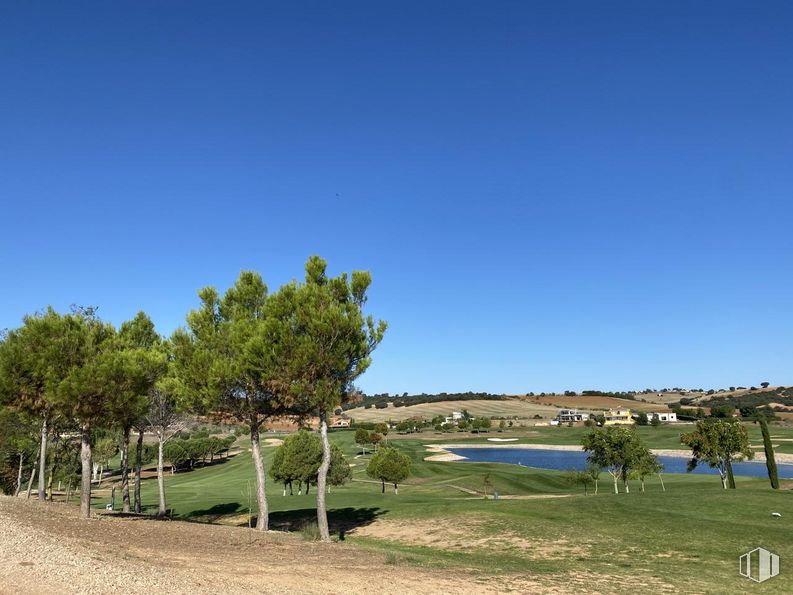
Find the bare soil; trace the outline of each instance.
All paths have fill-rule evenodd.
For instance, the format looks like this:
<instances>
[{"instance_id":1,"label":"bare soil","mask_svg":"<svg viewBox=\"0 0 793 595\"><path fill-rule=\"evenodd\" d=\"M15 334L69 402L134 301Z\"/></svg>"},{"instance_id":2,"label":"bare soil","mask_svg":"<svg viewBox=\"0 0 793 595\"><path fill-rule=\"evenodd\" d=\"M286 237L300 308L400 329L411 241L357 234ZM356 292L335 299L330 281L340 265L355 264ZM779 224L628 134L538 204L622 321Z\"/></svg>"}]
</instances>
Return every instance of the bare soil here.
<instances>
[{"instance_id":1,"label":"bare soil","mask_svg":"<svg viewBox=\"0 0 793 595\"><path fill-rule=\"evenodd\" d=\"M492 578L464 570L431 569L390 561L382 554L361 549L348 542L326 544L303 541L298 535L275 532L262 534L243 528L174 521L159 521L139 516L97 515L88 520L78 518L76 507L55 503L43 503L10 497L0 497L0 593L16 594L66 592L73 593L250 593L491 593L501 591L507 586L520 592L559 593L577 590L555 584L543 584L529 576L502 577L494 584Z\"/></svg>"}]
</instances>

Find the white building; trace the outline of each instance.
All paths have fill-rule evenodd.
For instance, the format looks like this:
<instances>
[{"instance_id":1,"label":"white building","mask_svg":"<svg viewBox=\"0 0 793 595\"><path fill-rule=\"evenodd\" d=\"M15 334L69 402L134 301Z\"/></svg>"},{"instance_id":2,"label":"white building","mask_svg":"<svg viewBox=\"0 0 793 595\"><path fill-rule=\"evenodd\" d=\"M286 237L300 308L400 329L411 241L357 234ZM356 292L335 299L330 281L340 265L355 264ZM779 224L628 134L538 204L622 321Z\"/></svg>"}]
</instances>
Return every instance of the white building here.
<instances>
[{"instance_id":1,"label":"white building","mask_svg":"<svg viewBox=\"0 0 793 595\"><path fill-rule=\"evenodd\" d=\"M450 424L456 424L461 420L463 419L463 415L462 412L454 411L453 411L451 416L445 418L445 423Z\"/></svg>"},{"instance_id":2,"label":"white building","mask_svg":"<svg viewBox=\"0 0 793 595\"><path fill-rule=\"evenodd\" d=\"M575 409L560 409L555 420L560 423L579 422L585 421L589 419L590 415L589 413L581 412Z\"/></svg>"},{"instance_id":3,"label":"white building","mask_svg":"<svg viewBox=\"0 0 793 595\"><path fill-rule=\"evenodd\" d=\"M653 412L647 414L649 420L651 420L655 417L658 417L659 421L663 423L675 422L678 421L677 418L676 413L672 412Z\"/></svg>"}]
</instances>

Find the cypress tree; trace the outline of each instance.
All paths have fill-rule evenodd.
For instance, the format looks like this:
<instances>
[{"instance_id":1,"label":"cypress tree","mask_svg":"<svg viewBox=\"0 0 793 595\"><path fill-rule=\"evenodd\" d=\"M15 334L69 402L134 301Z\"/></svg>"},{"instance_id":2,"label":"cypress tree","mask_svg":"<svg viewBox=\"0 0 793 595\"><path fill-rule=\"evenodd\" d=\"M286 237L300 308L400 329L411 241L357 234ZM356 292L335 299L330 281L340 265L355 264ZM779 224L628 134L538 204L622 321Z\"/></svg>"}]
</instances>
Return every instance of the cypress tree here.
<instances>
[{"instance_id":1,"label":"cypress tree","mask_svg":"<svg viewBox=\"0 0 793 595\"><path fill-rule=\"evenodd\" d=\"M768 475L772 489L779 489L779 484L778 475L773 448L768 428L767 422L764 416L760 415L758 418L763 438Z\"/></svg>"}]
</instances>

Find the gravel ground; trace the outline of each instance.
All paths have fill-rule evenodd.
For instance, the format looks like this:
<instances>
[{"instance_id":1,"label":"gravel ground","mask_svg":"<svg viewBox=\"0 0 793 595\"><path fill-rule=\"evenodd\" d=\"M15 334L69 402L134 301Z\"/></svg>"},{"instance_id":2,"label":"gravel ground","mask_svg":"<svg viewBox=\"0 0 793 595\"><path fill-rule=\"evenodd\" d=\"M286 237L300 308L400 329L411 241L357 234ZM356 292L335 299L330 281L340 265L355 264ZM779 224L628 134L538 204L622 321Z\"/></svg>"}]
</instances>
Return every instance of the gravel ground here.
<instances>
[{"instance_id":1,"label":"gravel ground","mask_svg":"<svg viewBox=\"0 0 793 595\"><path fill-rule=\"evenodd\" d=\"M76 507L55 503L42 503L9 497L0 497L0 594L65 593L345 593L494 593L492 579L458 570L449 571L385 564L382 555L361 550L348 543L325 544L305 542L295 535L272 532L261 535L243 528L129 517L98 515L89 520L78 519ZM519 592L539 592L542 587L525 577L516 578L508 584Z\"/></svg>"}]
</instances>

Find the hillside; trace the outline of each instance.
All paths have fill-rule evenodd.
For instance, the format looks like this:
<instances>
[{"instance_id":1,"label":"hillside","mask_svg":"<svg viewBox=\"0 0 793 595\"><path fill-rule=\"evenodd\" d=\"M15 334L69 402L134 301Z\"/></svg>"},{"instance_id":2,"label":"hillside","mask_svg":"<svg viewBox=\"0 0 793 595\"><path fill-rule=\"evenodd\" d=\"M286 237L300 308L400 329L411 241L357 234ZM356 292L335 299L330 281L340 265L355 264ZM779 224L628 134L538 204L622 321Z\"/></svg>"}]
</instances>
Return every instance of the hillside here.
<instances>
[{"instance_id":1,"label":"hillside","mask_svg":"<svg viewBox=\"0 0 793 595\"><path fill-rule=\"evenodd\" d=\"M344 413L353 420L364 422L399 421L413 417L422 417L428 420L437 415L449 416L454 411L468 410L470 414L476 416L514 418L541 421L534 417L538 415L545 421L554 418L560 408L574 408L594 412L601 412L607 409L628 408L638 411L664 411L668 409L666 403L677 401L681 398L668 398L665 402L649 401L655 395L640 395L646 401L622 399L608 396L576 396L547 395L543 396L517 396L507 397L503 400L452 400L396 407L394 402L389 402L387 407L382 409L358 407L348 410Z\"/></svg>"},{"instance_id":2,"label":"hillside","mask_svg":"<svg viewBox=\"0 0 793 595\"><path fill-rule=\"evenodd\" d=\"M642 402L637 395L637 400L632 400L606 396L575 396L547 395L545 396L522 397L523 401L533 406L544 406L551 407L556 410L560 408L573 408L586 411L599 412L609 409L628 408L632 410L648 412L669 410L665 403L649 402L648 395L641 396L648 402Z\"/></svg>"},{"instance_id":3,"label":"hillside","mask_svg":"<svg viewBox=\"0 0 793 595\"><path fill-rule=\"evenodd\" d=\"M399 421L413 417L422 417L428 420L438 415L449 416L455 411L467 410L473 416L500 417L528 419L538 415L545 419L553 418L558 411L558 407L528 403L516 398L507 400L482 400L446 401L396 407L391 403L384 409L358 407L346 411L345 414L352 419L363 422Z\"/></svg>"}]
</instances>

